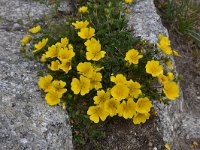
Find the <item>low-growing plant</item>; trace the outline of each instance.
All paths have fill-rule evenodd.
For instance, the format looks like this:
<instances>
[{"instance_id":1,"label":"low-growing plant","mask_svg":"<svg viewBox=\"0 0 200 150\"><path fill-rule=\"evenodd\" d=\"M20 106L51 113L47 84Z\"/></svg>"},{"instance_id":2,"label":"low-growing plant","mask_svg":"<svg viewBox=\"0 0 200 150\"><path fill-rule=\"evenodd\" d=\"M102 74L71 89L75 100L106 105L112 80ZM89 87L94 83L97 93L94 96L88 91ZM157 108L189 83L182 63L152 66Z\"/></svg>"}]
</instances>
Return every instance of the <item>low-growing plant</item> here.
<instances>
[{"instance_id":1,"label":"low-growing plant","mask_svg":"<svg viewBox=\"0 0 200 150\"><path fill-rule=\"evenodd\" d=\"M174 55L178 56L178 53L170 47L170 40L164 35L159 35L159 41L156 46L151 45L134 37L131 33L127 31L126 7L121 0L95 0L97 1L87 0L84 6L80 6L76 15L68 19L65 25L58 25L55 31L55 26L47 27L36 26L30 29L28 34L21 41L23 50L27 52L31 51L36 59L45 64L48 68L47 75L40 77L38 84L39 88L44 92L46 102L52 106L59 104L69 112L73 129L73 140L77 147L85 144L89 141L98 147L98 145L93 139L105 138L106 134L102 128L109 120L121 117L125 119L129 119L135 124L145 123L150 116L153 105L153 101L158 101L166 103L171 100L175 100L179 95L179 88L177 82L177 78L174 73L173 65L169 55ZM133 2L125 0L126 4Z\"/></svg>"}]
</instances>

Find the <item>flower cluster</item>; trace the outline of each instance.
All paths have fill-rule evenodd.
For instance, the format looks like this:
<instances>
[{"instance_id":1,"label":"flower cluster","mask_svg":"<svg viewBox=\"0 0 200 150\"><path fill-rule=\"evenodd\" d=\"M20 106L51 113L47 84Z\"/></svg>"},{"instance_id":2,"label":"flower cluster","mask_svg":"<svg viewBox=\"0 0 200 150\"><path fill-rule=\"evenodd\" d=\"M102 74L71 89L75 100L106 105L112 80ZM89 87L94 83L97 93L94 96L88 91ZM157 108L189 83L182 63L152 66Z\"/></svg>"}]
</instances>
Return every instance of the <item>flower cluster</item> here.
<instances>
[{"instance_id":1,"label":"flower cluster","mask_svg":"<svg viewBox=\"0 0 200 150\"><path fill-rule=\"evenodd\" d=\"M158 35L159 41L159 43L157 43L158 48L160 48L160 50L164 53L168 55L174 54L176 56L180 56L178 52L176 50L172 50L171 45L170 47L170 42L169 38L161 34Z\"/></svg>"},{"instance_id":2,"label":"flower cluster","mask_svg":"<svg viewBox=\"0 0 200 150\"><path fill-rule=\"evenodd\" d=\"M108 37L104 39L102 36L101 30L95 26L91 19L84 17L90 14L90 7L81 6L78 11L81 17L79 19L71 21L68 25L69 31L67 34L63 33L60 37L49 36L43 32L41 26L37 26L30 29L29 32L33 34L41 33L43 35L38 38L33 38L29 34L22 38L21 43L23 47L30 42L32 43L32 53L39 58L42 63L46 64L49 71L49 75L44 76L39 79L38 84L39 88L45 92L45 99L48 104L52 106L70 100L75 101L78 99L88 105L87 112L88 118L95 123L99 123L100 120L103 121L110 117L117 116L122 117L125 119L131 119L134 124L138 124L145 123L147 119L149 119L153 106L152 101L157 99L155 99L154 95L159 95L158 98L161 97L166 100L175 100L179 95L179 88L176 76L173 70L173 63L169 56L173 54L177 56L180 55L170 47L170 40L165 35L159 35L159 41L157 44L157 49L152 48L150 53L143 47L137 46L137 48L131 45L124 47L117 48L118 40L117 38L113 43L107 43ZM152 56L152 54L159 50L168 56L165 59ZM158 83L163 90L156 90L152 87ZM132 0L123 0L127 3L132 3ZM118 36L115 33L107 32L114 37L113 35ZM121 34L121 28L119 32L115 32ZM109 23L108 28L112 27ZM108 7L113 4L109 3Z\"/></svg>"},{"instance_id":3,"label":"flower cluster","mask_svg":"<svg viewBox=\"0 0 200 150\"><path fill-rule=\"evenodd\" d=\"M112 88L108 88L106 91L102 90L97 91L97 95L93 98L95 106L90 106L87 112L88 115L90 115L90 119L96 123L98 123L100 119L103 121L109 116L112 117L116 115L117 115L126 119L132 119L134 124L138 124L146 122L147 118L148 120L150 115L149 113L152 106L152 102L146 97L140 98L138 99L139 95L143 94L142 93L140 84L131 80L127 81L126 77L121 74L117 74L116 76L111 76L111 82L114 82L115 84Z\"/></svg>"},{"instance_id":4,"label":"flower cluster","mask_svg":"<svg viewBox=\"0 0 200 150\"><path fill-rule=\"evenodd\" d=\"M66 85L66 83L64 81L60 80L53 80L53 77L50 75L46 75L48 76L41 77L38 83L39 88L45 92L47 93L45 97L47 103L52 106L58 104L63 95L67 90L68 89L64 88Z\"/></svg>"}]
</instances>

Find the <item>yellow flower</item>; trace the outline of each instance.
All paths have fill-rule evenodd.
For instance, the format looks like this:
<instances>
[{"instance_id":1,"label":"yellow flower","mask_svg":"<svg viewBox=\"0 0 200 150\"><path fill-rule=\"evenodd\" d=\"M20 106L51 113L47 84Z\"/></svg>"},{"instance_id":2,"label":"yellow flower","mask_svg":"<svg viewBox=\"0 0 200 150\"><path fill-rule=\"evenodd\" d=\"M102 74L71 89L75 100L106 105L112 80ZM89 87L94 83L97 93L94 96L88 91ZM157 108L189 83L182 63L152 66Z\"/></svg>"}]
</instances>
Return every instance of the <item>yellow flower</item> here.
<instances>
[{"instance_id":1,"label":"yellow flower","mask_svg":"<svg viewBox=\"0 0 200 150\"><path fill-rule=\"evenodd\" d=\"M46 102L50 105L53 106L59 104L57 103L61 103L60 102L61 95L55 92L49 92L51 93L47 93L45 97Z\"/></svg>"},{"instance_id":2,"label":"yellow flower","mask_svg":"<svg viewBox=\"0 0 200 150\"><path fill-rule=\"evenodd\" d=\"M123 101L118 107L118 114L121 118L121 116L125 118L126 119L131 118L136 114L135 105L135 101L134 103L133 99L129 98L127 102Z\"/></svg>"},{"instance_id":3,"label":"yellow flower","mask_svg":"<svg viewBox=\"0 0 200 150\"><path fill-rule=\"evenodd\" d=\"M93 98L94 102L94 104L101 104L102 105L103 104L110 99L110 91L105 92L104 90L100 90L102 91L97 91L97 96L96 96Z\"/></svg>"},{"instance_id":4,"label":"yellow flower","mask_svg":"<svg viewBox=\"0 0 200 150\"><path fill-rule=\"evenodd\" d=\"M44 61L45 63L47 59L46 54L43 54L41 58L40 57L40 61L44 63Z\"/></svg>"},{"instance_id":5,"label":"yellow flower","mask_svg":"<svg viewBox=\"0 0 200 150\"><path fill-rule=\"evenodd\" d=\"M88 78L91 78L93 74L93 68L91 63L89 62L83 62L85 63L80 62L77 66L77 69L78 73L83 75Z\"/></svg>"},{"instance_id":6,"label":"yellow flower","mask_svg":"<svg viewBox=\"0 0 200 150\"><path fill-rule=\"evenodd\" d=\"M103 121L105 121L108 115L109 115L107 111L105 111L105 109L100 105L96 105L98 106L90 106L87 112L88 115L90 115L89 119L90 117L90 121L91 119L94 123L98 123L99 122L99 118Z\"/></svg>"},{"instance_id":7,"label":"yellow flower","mask_svg":"<svg viewBox=\"0 0 200 150\"><path fill-rule=\"evenodd\" d=\"M164 88L163 91L167 97L167 98L171 100L175 100L179 95L179 86L174 82L168 82L164 84Z\"/></svg>"},{"instance_id":8,"label":"yellow flower","mask_svg":"<svg viewBox=\"0 0 200 150\"><path fill-rule=\"evenodd\" d=\"M124 0L125 3L130 4L134 1L132 0Z\"/></svg>"},{"instance_id":9,"label":"yellow flower","mask_svg":"<svg viewBox=\"0 0 200 150\"><path fill-rule=\"evenodd\" d=\"M92 76L88 79L90 79L90 89L96 88L94 89L97 90L101 88L102 88L101 79L102 81L102 74L98 72L93 72Z\"/></svg>"},{"instance_id":10,"label":"yellow flower","mask_svg":"<svg viewBox=\"0 0 200 150\"><path fill-rule=\"evenodd\" d=\"M52 47L48 47L48 51L46 53L46 57L48 58L52 58L57 57L60 49L56 47L58 46L55 45L50 46Z\"/></svg>"},{"instance_id":11,"label":"yellow flower","mask_svg":"<svg viewBox=\"0 0 200 150\"><path fill-rule=\"evenodd\" d=\"M72 23L72 25L76 28L74 29L79 29L86 28L89 24L90 23L86 20L87 21L76 21L76 23Z\"/></svg>"},{"instance_id":12,"label":"yellow flower","mask_svg":"<svg viewBox=\"0 0 200 150\"><path fill-rule=\"evenodd\" d=\"M138 124L145 123L148 118L149 120L150 114L148 113L143 114L141 113L137 113L133 118L133 122L134 124Z\"/></svg>"},{"instance_id":13,"label":"yellow flower","mask_svg":"<svg viewBox=\"0 0 200 150\"><path fill-rule=\"evenodd\" d=\"M120 102L112 98L113 99L108 99L105 103L105 110L108 112L111 117L115 116L118 112L118 108L120 104Z\"/></svg>"},{"instance_id":14,"label":"yellow flower","mask_svg":"<svg viewBox=\"0 0 200 150\"><path fill-rule=\"evenodd\" d=\"M144 57L142 56L144 55L139 55L139 52L137 50L133 49L132 49L130 50L126 53L126 55L125 60L129 62L131 64L138 64L139 59Z\"/></svg>"},{"instance_id":15,"label":"yellow flower","mask_svg":"<svg viewBox=\"0 0 200 150\"><path fill-rule=\"evenodd\" d=\"M89 28L83 28L79 31L81 32L78 32L78 36L82 38L83 39L89 39L95 35L95 29L91 27Z\"/></svg>"},{"instance_id":16,"label":"yellow flower","mask_svg":"<svg viewBox=\"0 0 200 150\"><path fill-rule=\"evenodd\" d=\"M112 76L111 75L110 80L116 84L121 84L126 85L127 83L126 77L122 74L117 74L116 77Z\"/></svg>"},{"instance_id":17,"label":"yellow flower","mask_svg":"<svg viewBox=\"0 0 200 150\"><path fill-rule=\"evenodd\" d=\"M67 60L65 60L61 61L61 64L59 66L59 68L65 72L67 74L69 71L70 70L72 69L71 64L72 63Z\"/></svg>"},{"instance_id":18,"label":"yellow flower","mask_svg":"<svg viewBox=\"0 0 200 150\"><path fill-rule=\"evenodd\" d=\"M79 80L75 78L74 77L71 83L71 88L74 93L74 94L78 94L81 93L79 94L84 95L88 93L89 93L90 89L90 80L87 78L81 75L80 78L80 80Z\"/></svg>"},{"instance_id":19,"label":"yellow flower","mask_svg":"<svg viewBox=\"0 0 200 150\"><path fill-rule=\"evenodd\" d=\"M56 61L52 61L51 64L48 65L48 68L53 71L58 71L59 69L60 64L59 60L54 60Z\"/></svg>"},{"instance_id":20,"label":"yellow flower","mask_svg":"<svg viewBox=\"0 0 200 150\"><path fill-rule=\"evenodd\" d=\"M86 49L88 52L87 51L86 56L87 60L90 60L97 61L104 57L106 53L105 51L101 51L101 45L98 39L97 41L95 38L90 38L92 39L88 40L84 43L86 47Z\"/></svg>"},{"instance_id":21,"label":"yellow flower","mask_svg":"<svg viewBox=\"0 0 200 150\"><path fill-rule=\"evenodd\" d=\"M158 79L161 84L165 84L164 83L168 82L168 77L162 74L161 73L158 77Z\"/></svg>"},{"instance_id":22,"label":"yellow flower","mask_svg":"<svg viewBox=\"0 0 200 150\"><path fill-rule=\"evenodd\" d=\"M106 52L104 51L93 51L91 52L86 52L86 59L89 60L97 61L101 59L105 56Z\"/></svg>"},{"instance_id":23,"label":"yellow flower","mask_svg":"<svg viewBox=\"0 0 200 150\"><path fill-rule=\"evenodd\" d=\"M83 6L79 8L79 13L84 13L88 12L88 7L87 6Z\"/></svg>"},{"instance_id":24,"label":"yellow flower","mask_svg":"<svg viewBox=\"0 0 200 150\"><path fill-rule=\"evenodd\" d=\"M62 96L67 90L68 89L64 88L66 86L66 82L65 82L61 80L54 80L52 83L50 94L52 91L58 94L58 96L59 94L61 98Z\"/></svg>"},{"instance_id":25,"label":"yellow flower","mask_svg":"<svg viewBox=\"0 0 200 150\"><path fill-rule=\"evenodd\" d=\"M146 97L142 98L139 98L136 104L136 111L139 113L143 113L144 114L149 112L152 106L152 102Z\"/></svg>"},{"instance_id":26,"label":"yellow flower","mask_svg":"<svg viewBox=\"0 0 200 150\"><path fill-rule=\"evenodd\" d=\"M170 150L170 146L167 142L165 145L166 150Z\"/></svg>"},{"instance_id":27,"label":"yellow flower","mask_svg":"<svg viewBox=\"0 0 200 150\"><path fill-rule=\"evenodd\" d=\"M134 82L131 80L127 82L127 86L129 89L129 96L132 98L138 98L138 96L143 92L140 90L141 86L138 82Z\"/></svg>"},{"instance_id":28,"label":"yellow flower","mask_svg":"<svg viewBox=\"0 0 200 150\"><path fill-rule=\"evenodd\" d=\"M148 61L146 65L146 72L150 74L154 77L156 77L160 75L161 74L163 74L163 69L162 65L159 65L159 61L151 60L152 61Z\"/></svg>"},{"instance_id":29,"label":"yellow flower","mask_svg":"<svg viewBox=\"0 0 200 150\"><path fill-rule=\"evenodd\" d=\"M48 76L41 77L39 80L38 84L39 88L45 91L45 92L49 92L50 90L53 78L51 75L46 75Z\"/></svg>"},{"instance_id":30,"label":"yellow flower","mask_svg":"<svg viewBox=\"0 0 200 150\"><path fill-rule=\"evenodd\" d=\"M86 47L86 50L90 52L97 51L101 51L101 45L98 39L97 41L95 38L92 38L88 40L84 43Z\"/></svg>"},{"instance_id":31,"label":"yellow flower","mask_svg":"<svg viewBox=\"0 0 200 150\"><path fill-rule=\"evenodd\" d=\"M71 60L75 55L74 51L72 50L67 49L69 48L61 48L58 54L58 56L59 60L64 61L64 60L67 61L71 61Z\"/></svg>"},{"instance_id":32,"label":"yellow flower","mask_svg":"<svg viewBox=\"0 0 200 150\"><path fill-rule=\"evenodd\" d=\"M170 42L169 38L161 34L159 34L159 43L157 43L158 48L160 48L164 53L169 55L172 54L172 50L170 46Z\"/></svg>"},{"instance_id":33,"label":"yellow flower","mask_svg":"<svg viewBox=\"0 0 200 150\"><path fill-rule=\"evenodd\" d=\"M174 80L174 74L172 72L168 72L167 75L168 80Z\"/></svg>"},{"instance_id":34,"label":"yellow flower","mask_svg":"<svg viewBox=\"0 0 200 150\"><path fill-rule=\"evenodd\" d=\"M39 25L37 26L30 29L29 28L29 32L33 33L34 34L35 34L41 31L41 26Z\"/></svg>"},{"instance_id":35,"label":"yellow flower","mask_svg":"<svg viewBox=\"0 0 200 150\"><path fill-rule=\"evenodd\" d=\"M169 60L165 62L166 66L170 69L173 69L172 61L170 60Z\"/></svg>"},{"instance_id":36,"label":"yellow flower","mask_svg":"<svg viewBox=\"0 0 200 150\"><path fill-rule=\"evenodd\" d=\"M28 35L27 35L23 37L21 41L21 43L23 46L30 42L32 38L32 36Z\"/></svg>"},{"instance_id":37,"label":"yellow flower","mask_svg":"<svg viewBox=\"0 0 200 150\"><path fill-rule=\"evenodd\" d=\"M120 84L118 84L114 86L111 90L111 94L113 97L114 98L120 101L123 99L127 98L129 93L129 89L126 85Z\"/></svg>"},{"instance_id":38,"label":"yellow flower","mask_svg":"<svg viewBox=\"0 0 200 150\"><path fill-rule=\"evenodd\" d=\"M69 43L69 40L66 36L65 38L61 38L61 47L65 48Z\"/></svg>"},{"instance_id":39,"label":"yellow flower","mask_svg":"<svg viewBox=\"0 0 200 150\"><path fill-rule=\"evenodd\" d=\"M34 46L36 49L33 51L34 53L39 51L46 46L47 42L48 42L48 38L44 39L41 40L43 41L40 41L36 44Z\"/></svg>"}]
</instances>

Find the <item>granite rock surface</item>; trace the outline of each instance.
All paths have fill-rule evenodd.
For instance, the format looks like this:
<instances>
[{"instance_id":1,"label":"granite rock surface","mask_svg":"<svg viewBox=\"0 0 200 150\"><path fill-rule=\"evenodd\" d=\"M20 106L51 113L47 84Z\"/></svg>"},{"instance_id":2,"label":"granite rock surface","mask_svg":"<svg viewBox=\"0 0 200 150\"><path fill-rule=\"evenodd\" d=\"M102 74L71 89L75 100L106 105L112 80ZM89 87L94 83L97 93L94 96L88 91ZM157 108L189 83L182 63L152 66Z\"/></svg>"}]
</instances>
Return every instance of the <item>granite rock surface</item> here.
<instances>
[{"instance_id":1,"label":"granite rock surface","mask_svg":"<svg viewBox=\"0 0 200 150\"><path fill-rule=\"evenodd\" d=\"M18 149L22 150L24 149L45 150L50 149L69 150L73 149L72 142L71 128L68 115L65 111L62 110L60 106L52 107L48 106L45 102L43 94L38 89L37 83L38 79L36 75L38 70L44 69L43 66L35 61L24 59L19 52L20 44L20 40L25 34L21 29L19 22L19 18L24 24L28 23L27 16L31 19L35 19L40 17L50 11L50 7L31 1L19 0L0 0L0 149Z\"/></svg>"}]
</instances>

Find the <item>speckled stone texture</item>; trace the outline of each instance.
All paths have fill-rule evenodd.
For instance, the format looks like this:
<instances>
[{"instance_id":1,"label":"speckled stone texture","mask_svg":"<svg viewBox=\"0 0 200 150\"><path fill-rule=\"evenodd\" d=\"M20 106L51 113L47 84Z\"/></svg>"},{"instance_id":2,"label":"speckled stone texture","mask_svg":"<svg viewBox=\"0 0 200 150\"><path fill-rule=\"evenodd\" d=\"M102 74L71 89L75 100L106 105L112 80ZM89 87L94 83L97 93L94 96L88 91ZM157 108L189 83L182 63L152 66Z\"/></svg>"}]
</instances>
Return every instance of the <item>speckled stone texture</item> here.
<instances>
[{"instance_id":1,"label":"speckled stone texture","mask_svg":"<svg viewBox=\"0 0 200 150\"><path fill-rule=\"evenodd\" d=\"M188 140L193 141L200 139L200 116L196 116L187 112L184 108L184 100L182 91L179 98L175 101L171 101L170 105L166 105L155 102L154 106L157 110L159 114L160 122L160 130L163 134L163 139L165 142L170 144L172 150L187 150L191 149L190 144L192 143L187 143ZM133 31L134 36L140 37L145 40L149 41L149 42L154 44L158 41L157 34L161 33L168 36L168 32L162 24L160 17L157 13L153 0L137 0L135 5L130 7L132 13L129 14L129 28L134 30ZM172 59L174 64L173 57Z\"/></svg>"},{"instance_id":2,"label":"speckled stone texture","mask_svg":"<svg viewBox=\"0 0 200 150\"><path fill-rule=\"evenodd\" d=\"M66 112L62 110L60 106L51 107L46 104L43 96L37 86L38 77L36 75L37 71L44 69L43 66L35 61L31 61L23 58L19 52L20 44L20 40L25 33L21 31L20 26L16 21L21 18L23 22L27 22L26 20L28 14L32 18L37 18L51 10L44 5L29 1L17 0L0 0L0 149L5 150L23 150L27 149L42 150L69 150L73 149L72 142L71 128L69 122L69 118Z\"/></svg>"}]
</instances>

